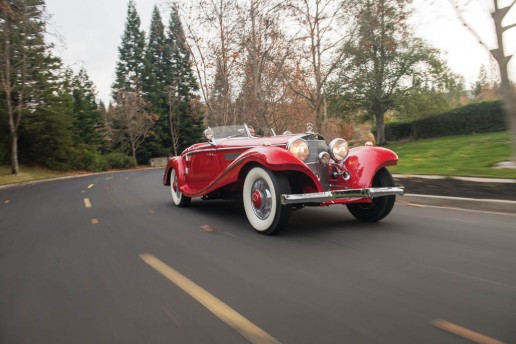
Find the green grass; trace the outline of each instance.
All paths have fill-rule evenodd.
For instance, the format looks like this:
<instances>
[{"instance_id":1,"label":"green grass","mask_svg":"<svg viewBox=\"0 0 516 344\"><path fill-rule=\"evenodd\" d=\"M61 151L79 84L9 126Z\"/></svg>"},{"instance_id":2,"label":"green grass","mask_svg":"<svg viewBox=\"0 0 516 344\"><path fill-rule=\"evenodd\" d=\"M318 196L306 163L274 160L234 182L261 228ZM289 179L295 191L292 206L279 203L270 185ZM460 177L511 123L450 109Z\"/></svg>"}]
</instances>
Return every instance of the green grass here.
<instances>
[{"instance_id":1,"label":"green grass","mask_svg":"<svg viewBox=\"0 0 516 344\"><path fill-rule=\"evenodd\" d=\"M35 180L51 178L60 177L66 175L66 174L48 170L43 168L37 167L20 166L20 173L16 176L12 176L10 166L0 165L0 185L12 184L30 181Z\"/></svg>"},{"instance_id":2,"label":"green grass","mask_svg":"<svg viewBox=\"0 0 516 344\"><path fill-rule=\"evenodd\" d=\"M437 175L468 176L506 178L516 178L516 169L492 169L496 163L510 160L510 141L508 132L496 132L492 133L452 136L438 138L404 142L389 143L386 147L396 152L399 157L398 166L388 168L393 173L422 175L426 174Z\"/></svg>"}]
</instances>

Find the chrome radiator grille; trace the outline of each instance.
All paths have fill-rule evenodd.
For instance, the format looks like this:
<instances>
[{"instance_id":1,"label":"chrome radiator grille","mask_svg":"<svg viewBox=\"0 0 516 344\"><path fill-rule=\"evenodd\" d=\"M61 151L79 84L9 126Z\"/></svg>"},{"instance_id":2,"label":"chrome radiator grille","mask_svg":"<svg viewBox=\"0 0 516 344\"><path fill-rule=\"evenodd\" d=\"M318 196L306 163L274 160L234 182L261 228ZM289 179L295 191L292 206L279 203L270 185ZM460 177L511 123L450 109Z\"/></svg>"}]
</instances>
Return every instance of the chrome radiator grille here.
<instances>
[{"instance_id":1,"label":"chrome radiator grille","mask_svg":"<svg viewBox=\"0 0 516 344\"><path fill-rule=\"evenodd\" d=\"M325 141L321 140L308 140L305 142L307 142L309 149L309 154L306 160L305 159L305 163L309 164L310 163L318 163L318 157L319 153L324 151L328 151L328 147Z\"/></svg>"},{"instance_id":2,"label":"chrome radiator grille","mask_svg":"<svg viewBox=\"0 0 516 344\"><path fill-rule=\"evenodd\" d=\"M318 160L319 153L324 151L328 151L328 146L324 140L306 140L309 148L309 154L305 162L309 167L318 177L324 190L329 190L329 171L327 166L323 166Z\"/></svg>"}]
</instances>

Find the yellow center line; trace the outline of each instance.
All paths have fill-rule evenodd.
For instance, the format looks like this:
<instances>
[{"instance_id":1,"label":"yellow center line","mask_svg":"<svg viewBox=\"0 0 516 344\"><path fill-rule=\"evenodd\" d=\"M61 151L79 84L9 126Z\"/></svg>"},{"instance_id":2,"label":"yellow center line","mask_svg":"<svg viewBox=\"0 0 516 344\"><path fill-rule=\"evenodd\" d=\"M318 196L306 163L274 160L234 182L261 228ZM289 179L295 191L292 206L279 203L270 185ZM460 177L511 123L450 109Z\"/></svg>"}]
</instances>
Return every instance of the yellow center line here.
<instances>
[{"instance_id":1,"label":"yellow center line","mask_svg":"<svg viewBox=\"0 0 516 344\"><path fill-rule=\"evenodd\" d=\"M449 322L444 320L435 320L433 323L434 326L440 329L454 334L458 336L462 337L479 344L505 344L502 342L497 340L479 333L460 326Z\"/></svg>"},{"instance_id":2,"label":"yellow center line","mask_svg":"<svg viewBox=\"0 0 516 344\"><path fill-rule=\"evenodd\" d=\"M93 184L91 184L86 188L90 189L95 185Z\"/></svg>"},{"instance_id":3,"label":"yellow center line","mask_svg":"<svg viewBox=\"0 0 516 344\"><path fill-rule=\"evenodd\" d=\"M84 198L84 204L86 208L91 208L92 206L90 201L89 198Z\"/></svg>"},{"instance_id":4,"label":"yellow center line","mask_svg":"<svg viewBox=\"0 0 516 344\"><path fill-rule=\"evenodd\" d=\"M99 220L97 218L93 218L92 220L91 218L91 224L99 224Z\"/></svg>"},{"instance_id":5,"label":"yellow center line","mask_svg":"<svg viewBox=\"0 0 516 344\"><path fill-rule=\"evenodd\" d=\"M262 344L270 343L279 344L279 341L274 338L218 299L210 293L169 266L154 256L149 254L140 254L140 258L157 271L204 306L228 325L233 328L253 344L264 343Z\"/></svg>"}]
</instances>

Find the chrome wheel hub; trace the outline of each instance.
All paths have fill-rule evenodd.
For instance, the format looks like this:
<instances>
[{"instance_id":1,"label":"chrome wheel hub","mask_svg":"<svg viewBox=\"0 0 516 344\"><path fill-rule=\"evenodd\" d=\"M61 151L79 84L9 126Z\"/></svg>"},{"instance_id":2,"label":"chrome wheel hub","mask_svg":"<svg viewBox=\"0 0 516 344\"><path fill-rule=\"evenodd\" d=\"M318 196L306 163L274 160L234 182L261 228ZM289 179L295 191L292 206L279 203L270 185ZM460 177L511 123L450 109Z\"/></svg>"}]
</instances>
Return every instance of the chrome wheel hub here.
<instances>
[{"instance_id":1,"label":"chrome wheel hub","mask_svg":"<svg viewBox=\"0 0 516 344\"><path fill-rule=\"evenodd\" d=\"M172 191L177 197L178 198L180 197L180 193L177 180L177 177L174 172L172 184Z\"/></svg>"},{"instance_id":2,"label":"chrome wheel hub","mask_svg":"<svg viewBox=\"0 0 516 344\"><path fill-rule=\"evenodd\" d=\"M251 202L253 210L256 216L262 220L268 218L271 213L272 207L272 197L270 189L268 184L262 179L257 179L253 184L251 191Z\"/></svg>"}]
</instances>

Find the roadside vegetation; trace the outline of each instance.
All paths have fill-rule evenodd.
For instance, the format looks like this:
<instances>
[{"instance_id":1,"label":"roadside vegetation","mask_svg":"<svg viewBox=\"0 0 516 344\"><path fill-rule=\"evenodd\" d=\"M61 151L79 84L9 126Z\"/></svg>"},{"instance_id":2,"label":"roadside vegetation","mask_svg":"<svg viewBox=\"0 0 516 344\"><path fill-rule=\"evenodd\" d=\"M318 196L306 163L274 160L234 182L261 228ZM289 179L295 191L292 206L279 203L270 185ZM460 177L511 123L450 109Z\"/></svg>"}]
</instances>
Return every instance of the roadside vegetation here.
<instances>
[{"instance_id":1,"label":"roadside vegetation","mask_svg":"<svg viewBox=\"0 0 516 344\"><path fill-rule=\"evenodd\" d=\"M34 167L22 166L22 172L16 176L12 175L10 166L4 165L0 165L0 185L3 185L19 183L37 180L53 178L61 177L67 174L62 172L58 172L39 167Z\"/></svg>"},{"instance_id":2,"label":"roadside vegetation","mask_svg":"<svg viewBox=\"0 0 516 344\"><path fill-rule=\"evenodd\" d=\"M510 147L510 140L508 131L492 133L451 136L402 142L389 143L386 147L396 152L400 158L398 166L388 168L393 173L419 175L471 176L480 177L516 178L516 169L494 169L495 164L504 161L509 161L511 156Z\"/></svg>"}]
</instances>

